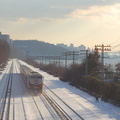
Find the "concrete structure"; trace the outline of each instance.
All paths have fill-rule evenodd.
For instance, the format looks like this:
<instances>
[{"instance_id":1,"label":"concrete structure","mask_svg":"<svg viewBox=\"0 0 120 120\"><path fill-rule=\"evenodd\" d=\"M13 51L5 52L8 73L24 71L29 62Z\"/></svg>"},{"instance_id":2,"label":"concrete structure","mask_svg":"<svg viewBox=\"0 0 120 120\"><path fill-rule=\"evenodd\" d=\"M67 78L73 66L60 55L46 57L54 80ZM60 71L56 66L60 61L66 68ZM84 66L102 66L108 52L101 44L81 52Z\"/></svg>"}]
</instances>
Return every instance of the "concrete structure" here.
<instances>
[{"instance_id":1,"label":"concrete structure","mask_svg":"<svg viewBox=\"0 0 120 120\"><path fill-rule=\"evenodd\" d=\"M5 35L0 32L0 39L5 40L9 43L10 46L12 44L12 40L11 40L9 35Z\"/></svg>"}]
</instances>

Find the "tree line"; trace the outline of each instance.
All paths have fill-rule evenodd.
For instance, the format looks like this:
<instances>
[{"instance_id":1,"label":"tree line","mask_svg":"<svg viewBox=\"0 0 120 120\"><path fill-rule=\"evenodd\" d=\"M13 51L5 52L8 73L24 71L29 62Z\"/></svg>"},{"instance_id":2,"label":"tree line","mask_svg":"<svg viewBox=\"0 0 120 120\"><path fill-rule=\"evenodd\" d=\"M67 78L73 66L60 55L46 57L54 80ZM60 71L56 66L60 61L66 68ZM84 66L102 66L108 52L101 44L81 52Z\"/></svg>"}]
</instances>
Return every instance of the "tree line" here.
<instances>
[{"instance_id":1,"label":"tree line","mask_svg":"<svg viewBox=\"0 0 120 120\"><path fill-rule=\"evenodd\" d=\"M2 63L7 63L5 62L9 59L10 51L10 47L8 43L7 42L7 41L0 39L0 65L4 64Z\"/></svg>"},{"instance_id":2,"label":"tree line","mask_svg":"<svg viewBox=\"0 0 120 120\"><path fill-rule=\"evenodd\" d=\"M93 96L99 95L103 101L108 101L113 103L118 104L120 105L120 84L119 80L120 74L119 76L120 70L120 63L116 64L116 72L114 73L111 66L104 66L104 73L105 77L110 79L111 78L114 80L110 82L103 80L105 79L100 79L102 78L100 57L98 52L96 51L92 52L94 53L89 53L87 60L88 61L84 60L83 61L81 64L74 64L67 68L59 66L55 64L47 64L49 65L35 63L35 62L28 61L28 63L33 65L36 67L38 67L43 70L51 74L60 78L60 80L65 81L63 82L68 82L72 85L89 93L90 94L95 95ZM88 73L86 76L86 61L88 64ZM112 75L113 74L115 75Z\"/></svg>"}]
</instances>

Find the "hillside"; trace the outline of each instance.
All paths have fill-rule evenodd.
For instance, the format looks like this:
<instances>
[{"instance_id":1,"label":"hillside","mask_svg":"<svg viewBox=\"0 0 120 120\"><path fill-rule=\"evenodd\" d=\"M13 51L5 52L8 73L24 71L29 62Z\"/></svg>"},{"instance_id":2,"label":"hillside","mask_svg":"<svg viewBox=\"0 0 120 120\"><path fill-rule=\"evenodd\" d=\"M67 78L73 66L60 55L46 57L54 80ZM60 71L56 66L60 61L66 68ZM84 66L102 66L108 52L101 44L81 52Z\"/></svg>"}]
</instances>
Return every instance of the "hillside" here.
<instances>
[{"instance_id":1,"label":"hillside","mask_svg":"<svg viewBox=\"0 0 120 120\"><path fill-rule=\"evenodd\" d=\"M26 54L27 54L28 52L29 56L34 56L49 55L61 55L62 52L66 52L67 50L67 49L57 46L53 44L47 43L41 41L33 40L14 40L13 42L13 46L17 48Z\"/></svg>"}]
</instances>

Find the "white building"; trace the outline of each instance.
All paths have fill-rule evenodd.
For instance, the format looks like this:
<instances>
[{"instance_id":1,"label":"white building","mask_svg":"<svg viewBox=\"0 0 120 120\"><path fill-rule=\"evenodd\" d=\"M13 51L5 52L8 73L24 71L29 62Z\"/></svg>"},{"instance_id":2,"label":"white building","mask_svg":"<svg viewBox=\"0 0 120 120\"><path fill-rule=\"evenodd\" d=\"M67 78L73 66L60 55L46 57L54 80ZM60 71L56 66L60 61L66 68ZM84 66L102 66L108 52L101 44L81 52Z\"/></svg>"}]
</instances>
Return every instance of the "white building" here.
<instances>
[{"instance_id":1,"label":"white building","mask_svg":"<svg viewBox=\"0 0 120 120\"><path fill-rule=\"evenodd\" d=\"M56 45L67 49L67 45L63 44L64 43L60 43Z\"/></svg>"},{"instance_id":2,"label":"white building","mask_svg":"<svg viewBox=\"0 0 120 120\"><path fill-rule=\"evenodd\" d=\"M82 45L81 44L78 48L80 49L78 50L86 50L86 46Z\"/></svg>"},{"instance_id":3,"label":"white building","mask_svg":"<svg viewBox=\"0 0 120 120\"><path fill-rule=\"evenodd\" d=\"M0 39L5 40L9 43L10 46L12 44L12 40L11 40L9 35L7 35L1 34L1 31L0 34Z\"/></svg>"}]
</instances>

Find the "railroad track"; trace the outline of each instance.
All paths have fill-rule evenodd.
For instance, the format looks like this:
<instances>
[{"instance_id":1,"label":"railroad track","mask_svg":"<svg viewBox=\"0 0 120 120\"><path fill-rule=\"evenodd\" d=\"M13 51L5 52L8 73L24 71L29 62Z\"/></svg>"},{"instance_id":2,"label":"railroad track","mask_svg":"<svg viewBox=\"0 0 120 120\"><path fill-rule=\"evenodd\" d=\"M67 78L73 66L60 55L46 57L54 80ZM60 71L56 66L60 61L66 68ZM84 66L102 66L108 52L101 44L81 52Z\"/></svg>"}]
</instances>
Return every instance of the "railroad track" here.
<instances>
[{"instance_id":1,"label":"railroad track","mask_svg":"<svg viewBox=\"0 0 120 120\"><path fill-rule=\"evenodd\" d=\"M20 99L23 111L24 120L28 120L27 119L25 108L24 101L22 97L23 96L20 97L21 101ZM15 106L13 103L13 112L12 120L15 120ZM18 66L16 63L15 70L17 74L18 72L18 68L17 70ZM20 85L20 83L18 84L19 88L21 88ZM13 102L14 103L14 99L15 99L13 95ZM20 90L21 92L21 89ZM14 91L13 90L13 92L14 92Z\"/></svg>"},{"instance_id":2,"label":"railroad track","mask_svg":"<svg viewBox=\"0 0 120 120\"><path fill-rule=\"evenodd\" d=\"M46 108L51 116L50 120L52 117L52 120L58 120L60 118L56 113L54 110L55 109L52 109L51 105L49 103L46 99L43 94L39 94L41 95L36 95L38 96L34 95L36 96L32 95L32 98L37 109L39 113L40 119L43 120L47 118L43 118L46 116L42 115L44 111L42 110L41 109L41 105L39 103L40 101L42 105L43 104ZM66 120L65 118L64 120Z\"/></svg>"},{"instance_id":3,"label":"railroad track","mask_svg":"<svg viewBox=\"0 0 120 120\"><path fill-rule=\"evenodd\" d=\"M44 120L44 119L39 108L39 104L38 104L36 99L34 95L32 94L30 94L34 104L35 105L37 110L39 114L39 118L42 120ZM28 120L28 118L26 114L27 111L25 109L25 103L23 102L25 102L23 98L21 97L22 104L23 108L24 116L25 116L25 120ZM17 61L18 65L19 69L20 68L20 64L19 61ZM23 76L22 77L21 75L22 79L24 79ZM28 90L27 86L26 87ZM29 94L29 89L28 92ZM24 80L23 81L24 83Z\"/></svg>"},{"instance_id":4,"label":"railroad track","mask_svg":"<svg viewBox=\"0 0 120 120\"><path fill-rule=\"evenodd\" d=\"M61 120L72 120L74 119L73 116L71 117L72 116L68 114L70 113L67 113L68 108L69 110L72 114L74 114L75 117L79 120L85 120L76 112L68 105L52 91L45 85L43 86L47 89L45 91L44 89L42 93L39 97L41 102L42 101L44 105L44 107L45 105L47 109L51 115L54 120L58 119ZM44 120L44 116L42 115L42 111L40 109L39 105L38 100L35 96L31 95L32 98L37 109L39 113L40 118L43 120ZM53 98L56 97L57 97L58 100L59 98L58 102L59 100L62 104L63 106L63 103L65 107L66 105L67 110L66 110L62 108L61 104L60 104ZM48 91L47 93L48 89L53 95L51 97L51 93L50 95ZM54 94L54 97L53 96Z\"/></svg>"},{"instance_id":5,"label":"railroad track","mask_svg":"<svg viewBox=\"0 0 120 120\"><path fill-rule=\"evenodd\" d=\"M75 117L76 116L77 119L80 120L84 120L81 116L68 105L66 104L68 103L66 103L57 95L45 85L43 86L47 88L48 91L49 89L49 93L50 91L52 95L53 94L51 98L51 95L44 90L43 92L43 96L44 96L51 106L55 111L60 118L62 120L73 120L73 118L67 113L68 109L71 113L72 111L72 115L73 113ZM63 105L67 108L67 112L66 110L62 110L64 109L60 106L61 104L60 105L58 104L61 103L63 104L61 105ZM54 97L58 98L57 99L57 101L54 100ZM59 101L61 102L58 102Z\"/></svg>"},{"instance_id":6,"label":"railroad track","mask_svg":"<svg viewBox=\"0 0 120 120\"><path fill-rule=\"evenodd\" d=\"M12 85L12 79L13 73L12 75L13 69L13 63L12 61L10 69L10 73L7 78L5 88L4 86L4 91L2 95L2 98L0 110L0 120L6 119L4 120L9 120L10 106L11 91Z\"/></svg>"},{"instance_id":7,"label":"railroad track","mask_svg":"<svg viewBox=\"0 0 120 120\"><path fill-rule=\"evenodd\" d=\"M53 109L54 110L61 120L72 120L72 118L59 106L55 100L54 102L54 99L50 96L46 93L48 92L43 91L43 95Z\"/></svg>"},{"instance_id":8,"label":"railroad track","mask_svg":"<svg viewBox=\"0 0 120 120\"><path fill-rule=\"evenodd\" d=\"M73 120L73 119L59 104L53 99L55 98L52 98L44 89L42 93L42 94L38 96L37 94L37 96L31 95L32 98L37 109L39 113L40 119L43 120L44 120L44 116L42 115L42 111L40 109L39 105L39 101L40 101L44 102L42 103L44 104L51 115L53 119L54 120L58 120L56 119L63 120ZM77 116L78 120L85 120L79 115L71 108L65 103L64 104ZM38 99L39 96L39 100Z\"/></svg>"},{"instance_id":9,"label":"railroad track","mask_svg":"<svg viewBox=\"0 0 120 120\"><path fill-rule=\"evenodd\" d=\"M40 116L41 120L45 120L44 119L42 115L38 105L34 97L32 95L32 98L38 111Z\"/></svg>"},{"instance_id":10,"label":"railroad track","mask_svg":"<svg viewBox=\"0 0 120 120\"><path fill-rule=\"evenodd\" d=\"M10 72L7 78L6 79L6 84L4 88L4 91L2 95L2 98L0 110L0 120L9 120L10 119L15 120L15 100L14 96L15 95L11 96L14 91L12 87L13 83L12 84L13 74L13 65L14 67L13 63L13 61L10 68ZM27 120L26 115L24 104L23 98L21 96L21 101L23 108L22 106L24 115L25 120ZM17 72L16 66L14 68ZM12 115L9 114L12 113Z\"/></svg>"},{"instance_id":11,"label":"railroad track","mask_svg":"<svg viewBox=\"0 0 120 120\"><path fill-rule=\"evenodd\" d=\"M65 103L66 107L66 108L63 109L66 110L67 110L67 107L71 109L69 110L72 110L74 115L75 113L77 117L78 115L78 120L81 119L79 120L83 120L85 119L81 116L79 111L77 111L73 110L69 105L67 105L71 103L68 103L68 104L59 97L58 95L57 95L45 85L43 86L45 86L47 91L50 91L48 92L51 96L52 94L52 97L57 101L58 105L60 100L60 102L61 106L63 102L63 106ZM80 104L80 108L81 107L86 109L86 113L88 113L95 114L93 115L97 118L95 119L102 119L102 117L101 116L97 114L89 108L86 106L82 104ZM45 78L49 79L51 77L48 76ZM53 79L52 76L51 79ZM75 119L77 118L72 118ZM43 72L43 74L44 74L44 73ZM56 79L55 78L55 80L56 80ZM85 117L85 116L84 115L84 117Z\"/></svg>"}]
</instances>

